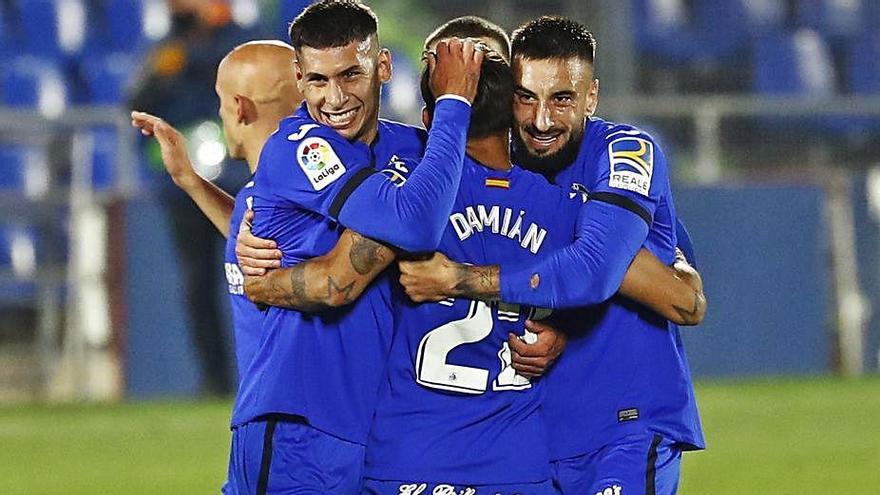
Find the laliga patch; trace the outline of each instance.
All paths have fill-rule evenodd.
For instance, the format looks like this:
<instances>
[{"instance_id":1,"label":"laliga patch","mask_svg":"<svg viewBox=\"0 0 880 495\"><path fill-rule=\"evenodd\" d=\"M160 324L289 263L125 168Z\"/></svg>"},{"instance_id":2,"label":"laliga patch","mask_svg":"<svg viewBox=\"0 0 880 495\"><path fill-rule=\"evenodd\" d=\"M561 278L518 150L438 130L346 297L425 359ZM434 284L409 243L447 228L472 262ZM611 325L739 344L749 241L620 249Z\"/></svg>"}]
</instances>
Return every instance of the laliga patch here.
<instances>
[{"instance_id":1,"label":"laliga patch","mask_svg":"<svg viewBox=\"0 0 880 495\"><path fill-rule=\"evenodd\" d=\"M343 175L346 170L340 159L327 141L319 137L310 137L301 142L297 151L297 162L308 178L313 188L318 192L323 189Z\"/></svg>"},{"instance_id":2,"label":"laliga patch","mask_svg":"<svg viewBox=\"0 0 880 495\"><path fill-rule=\"evenodd\" d=\"M649 196L651 182L653 171L653 162L654 156L653 143L645 139L636 137L625 137L614 140L609 144L610 176L609 186L615 188L626 190Z\"/></svg>"}]
</instances>

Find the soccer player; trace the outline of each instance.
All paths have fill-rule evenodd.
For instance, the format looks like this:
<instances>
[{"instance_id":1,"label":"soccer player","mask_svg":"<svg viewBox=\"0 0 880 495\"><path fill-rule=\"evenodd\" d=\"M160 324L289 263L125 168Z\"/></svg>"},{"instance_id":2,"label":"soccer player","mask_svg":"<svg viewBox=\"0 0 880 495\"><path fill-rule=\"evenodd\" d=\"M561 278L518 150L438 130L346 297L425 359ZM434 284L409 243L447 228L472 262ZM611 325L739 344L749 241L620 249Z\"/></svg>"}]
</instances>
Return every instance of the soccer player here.
<instances>
[{"instance_id":1,"label":"soccer player","mask_svg":"<svg viewBox=\"0 0 880 495\"><path fill-rule=\"evenodd\" d=\"M291 113L302 100L296 85L293 69L294 51L288 44L274 40L260 40L239 45L222 60L218 67L215 87L221 106L219 111L229 154L232 158L245 160L251 173L255 173L261 148L281 119ZM243 286L244 279L234 254L237 231L247 206L246 199L252 186L252 180L233 198L221 189L196 174L187 153L185 139L182 134L161 118L144 112L132 111L132 125L146 135L155 137L160 146L163 162L174 183L190 196L203 213L227 240L224 266L232 308L237 367L240 375L249 362L259 337L261 313L244 295Z\"/></svg>"},{"instance_id":2,"label":"soccer player","mask_svg":"<svg viewBox=\"0 0 880 495\"><path fill-rule=\"evenodd\" d=\"M280 41L254 41L238 46L225 57L218 66L215 89L220 101L219 113L223 126L228 152L232 158L245 160L251 173L255 172L262 147L281 119L291 113L302 100L296 85L293 67L295 55L292 47ZM131 115L132 124L144 134L154 136L161 147L163 163L175 184L188 194L204 214L227 239L224 266L232 310L236 363L240 377L250 363L259 342L263 314L244 296L243 285L244 279L235 256L236 234L247 204L253 182L248 182L234 198L195 173L187 154L185 137L161 118L135 110ZM223 492L230 493L228 485Z\"/></svg>"},{"instance_id":3,"label":"soccer player","mask_svg":"<svg viewBox=\"0 0 880 495\"><path fill-rule=\"evenodd\" d=\"M516 307L492 308L467 301L449 301L440 305L402 306L398 311L389 372L389 389L381 399L368 449L367 486L372 493L399 493L455 487L476 486L479 491L537 493L549 491L546 446L536 412L541 394L526 380L511 368L511 351L506 342L511 331L520 332L524 317ZM534 256L540 250L570 240L578 200L564 209L569 200L539 177L511 168L507 149L510 106L498 105L511 97L489 92L490 82L499 80L498 67L485 63L468 142L468 155L482 157L489 167L467 160L454 211L440 248L461 261L482 263L511 252L510 259ZM532 223L528 229L505 214L524 210ZM299 295L278 304L308 304L308 300ZM486 220L494 218L495 226L478 222L481 210ZM462 451L461 446L477 442L481 448ZM533 254L530 250L537 236L543 236ZM504 85L494 84L495 93L504 93ZM457 333L466 335L467 340L454 341ZM519 435L508 435L509 428L517 428ZM535 225L553 225L549 232ZM516 463L516 472L507 468ZM457 365L447 365L447 357ZM508 78L507 91L513 92ZM517 236L521 244L513 247Z\"/></svg>"},{"instance_id":4,"label":"soccer player","mask_svg":"<svg viewBox=\"0 0 880 495\"><path fill-rule=\"evenodd\" d=\"M292 116L283 120L262 151L253 189L254 233L275 239L283 255L282 266L295 266L340 247L352 250L348 270L372 274L383 261L375 252L379 244L364 235L409 251L433 250L439 241L460 178L467 129L483 54L473 43L454 40L440 45L428 59L431 88L438 96L434 121L426 142L423 130L377 120L380 85L391 77L390 53L378 46L376 17L367 7L355 1L325 0L311 5L291 23L290 38L296 53L296 74L306 103ZM233 413L233 450L231 461L237 493L354 493L359 487L366 438L390 341L389 281L386 277L367 287L339 286L339 273L330 272L321 281L321 290L336 297L332 304L311 306L317 315L270 306L264 316L259 347L244 375ZM303 271L295 268L289 282L302 292L316 289L303 285ZM424 155L410 174L408 157L418 157ZM389 174L376 172L376 164L389 164ZM331 307L351 303L343 309Z\"/></svg>"},{"instance_id":5,"label":"soccer player","mask_svg":"<svg viewBox=\"0 0 880 495\"><path fill-rule=\"evenodd\" d=\"M524 25L513 34L513 54L515 81L515 160L553 179L556 183L591 196L581 211L575 244L537 261L489 266L463 266L438 257L423 265L400 264L409 278L421 276L421 283L407 289L418 298L468 297L558 308L601 304L572 319L578 330L569 336L568 347L547 377L544 407L549 431L554 483L562 494L676 493L682 451L705 448L687 364L677 327L655 314L612 295L627 285L624 272L642 245L668 265L675 259L676 218L669 186L665 156L650 136L631 126L613 124L591 116L598 102L598 80L593 79L594 38L584 26L566 18L544 17ZM673 308L684 320L705 309L700 292L694 290L688 303Z\"/></svg>"}]
</instances>

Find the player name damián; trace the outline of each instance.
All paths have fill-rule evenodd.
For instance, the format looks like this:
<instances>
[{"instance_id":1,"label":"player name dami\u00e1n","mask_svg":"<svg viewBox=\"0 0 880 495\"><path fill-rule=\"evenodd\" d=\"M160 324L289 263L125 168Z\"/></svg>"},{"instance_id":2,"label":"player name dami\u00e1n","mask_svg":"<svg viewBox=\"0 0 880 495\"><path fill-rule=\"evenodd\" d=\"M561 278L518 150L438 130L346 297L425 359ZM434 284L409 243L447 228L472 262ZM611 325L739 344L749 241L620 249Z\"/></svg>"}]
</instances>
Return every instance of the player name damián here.
<instances>
[{"instance_id":1,"label":"player name dami\u00e1n","mask_svg":"<svg viewBox=\"0 0 880 495\"><path fill-rule=\"evenodd\" d=\"M541 247L546 235L547 230L532 222L523 232L523 223L526 210L520 210L517 214L510 208L494 205L487 209L485 205L466 206L463 212L455 212L449 216L450 221L459 239L463 241L475 233L482 233L484 229L488 229L491 233L501 235L517 242L522 248L527 249L533 254L537 254Z\"/></svg>"}]
</instances>

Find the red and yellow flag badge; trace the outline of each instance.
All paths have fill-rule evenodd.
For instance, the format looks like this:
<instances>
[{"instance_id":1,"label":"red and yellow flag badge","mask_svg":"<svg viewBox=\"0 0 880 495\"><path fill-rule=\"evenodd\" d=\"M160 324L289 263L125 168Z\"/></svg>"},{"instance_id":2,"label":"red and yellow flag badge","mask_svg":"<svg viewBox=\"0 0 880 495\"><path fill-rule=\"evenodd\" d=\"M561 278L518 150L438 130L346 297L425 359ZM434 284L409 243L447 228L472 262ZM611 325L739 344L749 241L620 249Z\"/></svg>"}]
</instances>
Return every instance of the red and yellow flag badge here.
<instances>
[{"instance_id":1,"label":"red and yellow flag badge","mask_svg":"<svg viewBox=\"0 0 880 495\"><path fill-rule=\"evenodd\" d=\"M510 185L509 179L499 178L485 178L485 187L493 187L498 188L509 189Z\"/></svg>"}]
</instances>

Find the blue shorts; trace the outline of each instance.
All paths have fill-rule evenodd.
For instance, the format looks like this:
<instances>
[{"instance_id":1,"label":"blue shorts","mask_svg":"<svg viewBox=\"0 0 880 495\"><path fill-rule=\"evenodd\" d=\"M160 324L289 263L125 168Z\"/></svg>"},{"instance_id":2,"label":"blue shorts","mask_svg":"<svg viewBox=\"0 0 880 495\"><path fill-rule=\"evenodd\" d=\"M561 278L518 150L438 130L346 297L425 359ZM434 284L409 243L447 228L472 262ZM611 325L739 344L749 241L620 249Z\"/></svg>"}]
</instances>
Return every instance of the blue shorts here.
<instances>
[{"instance_id":1,"label":"blue shorts","mask_svg":"<svg viewBox=\"0 0 880 495\"><path fill-rule=\"evenodd\" d=\"M255 421L233 428L228 478L222 492L227 495L331 494L335 495L356 494L360 488L365 449L363 445L349 442L315 429L304 422L285 417L284 419L271 418Z\"/></svg>"},{"instance_id":2,"label":"blue shorts","mask_svg":"<svg viewBox=\"0 0 880 495\"><path fill-rule=\"evenodd\" d=\"M549 480L541 483L487 485L458 485L439 483L415 483L399 481L383 481L366 478L364 484L363 495L551 495L555 493L552 484Z\"/></svg>"},{"instance_id":3,"label":"blue shorts","mask_svg":"<svg viewBox=\"0 0 880 495\"><path fill-rule=\"evenodd\" d=\"M551 463L554 485L560 495L672 495L676 493L679 481L681 461L681 451L677 444L658 435L646 433L624 437L616 442L584 455L560 460Z\"/></svg>"}]
</instances>

